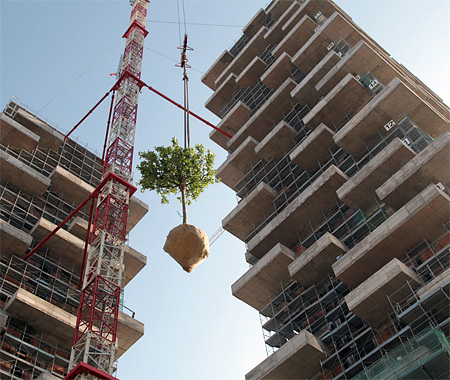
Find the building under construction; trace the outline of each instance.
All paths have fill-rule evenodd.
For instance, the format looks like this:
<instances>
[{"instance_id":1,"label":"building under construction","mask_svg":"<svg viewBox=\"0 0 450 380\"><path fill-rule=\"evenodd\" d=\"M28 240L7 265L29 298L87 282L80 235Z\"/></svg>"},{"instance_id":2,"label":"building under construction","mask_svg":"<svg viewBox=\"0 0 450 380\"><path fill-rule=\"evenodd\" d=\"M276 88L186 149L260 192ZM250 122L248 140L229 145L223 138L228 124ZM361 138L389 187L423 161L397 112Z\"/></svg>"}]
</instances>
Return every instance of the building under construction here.
<instances>
[{"instance_id":1,"label":"building under construction","mask_svg":"<svg viewBox=\"0 0 450 380\"><path fill-rule=\"evenodd\" d=\"M0 284L0 379L47 379L62 378L67 375L81 292L79 288L85 242L88 227L89 207L80 212L28 260L24 260L25 253L38 243L70 214L99 184L102 178L102 159L72 139L64 140L63 134L16 99L12 99L1 114L0 164L1 168L0 204L1 216L0 225L1 237ZM117 348L119 357L133 345L144 333L144 327L131 310L121 303L117 329ZM125 275L121 286L128 284L146 264L146 256L127 245L124 250ZM127 232L131 231L148 211L148 206L135 197L131 197L130 202Z\"/></svg>"},{"instance_id":2,"label":"building under construction","mask_svg":"<svg viewBox=\"0 0 450 380\"><path fill-rule=\"evenodd\" d=\"M223 228L244 242L247 249L245 257L251 268L231 286L233 295L259 311L268 357L246 375L246 379L449 379L450 204L449 188L450 158L449 108L438 96L365 33L331 0L275 0L255 15L243 30L241 38L215 61L201 80L214 92L205 106L220 118L219 127L234 136L230 140L214 130L209 137L230 154L218 170L218 177L237 194L238 204L223 220Z\"/></svg>"}]
</instances>

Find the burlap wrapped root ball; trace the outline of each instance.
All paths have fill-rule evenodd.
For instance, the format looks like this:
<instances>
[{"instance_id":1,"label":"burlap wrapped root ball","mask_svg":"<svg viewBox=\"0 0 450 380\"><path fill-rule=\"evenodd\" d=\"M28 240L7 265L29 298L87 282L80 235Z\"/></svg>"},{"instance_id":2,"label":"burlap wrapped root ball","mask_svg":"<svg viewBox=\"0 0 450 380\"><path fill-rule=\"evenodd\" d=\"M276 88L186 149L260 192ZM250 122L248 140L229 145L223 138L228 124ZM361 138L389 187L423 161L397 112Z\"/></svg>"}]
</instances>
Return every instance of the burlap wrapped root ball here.
<instances>
[{"instance_id":1,"label":"burlap wrapped root ball","mask_svg":"<svg viewBox=\"0 0 450 380\"><path fill-rule=\"evenodd\" d=\"M179 263L186 272L191 273L195 267L206 259L209 254L209 241L205 232L193 225L187 224L181 224L170 231L168 235L163 249L174 259Z\"/></svg>"}]
</instances>

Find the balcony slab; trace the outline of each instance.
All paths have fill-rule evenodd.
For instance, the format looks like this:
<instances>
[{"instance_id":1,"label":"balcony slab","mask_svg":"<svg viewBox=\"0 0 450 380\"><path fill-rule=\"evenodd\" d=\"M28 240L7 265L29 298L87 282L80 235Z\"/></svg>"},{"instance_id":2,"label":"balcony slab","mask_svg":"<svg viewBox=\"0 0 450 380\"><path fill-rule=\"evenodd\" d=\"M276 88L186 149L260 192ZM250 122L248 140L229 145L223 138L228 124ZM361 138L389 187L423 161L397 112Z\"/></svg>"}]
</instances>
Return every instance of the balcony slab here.
<instances>
[{"instance_id":1,"label":"balcony slab","mask_svg":"<svg viewBox=\"0 0 450 380\"><path fill-rule=\"evenodd\" d=\"M316 90L321 94L325 95L348 74L357 74L362 75L369 71L382 83L389 83L398 75L398 71L381 55L378 53L363 40L360 40L337 64L328 71L316 85Z\"/></svg>"},{"instance_id":2,"label":"balcony slab","mask_svg":"<svg viewBox=\"0 0 450 380\"><path fill-rule=\"evenodd\" d=\"M24 127L14 120L9 117L6 114L2 113L0 115L0 126L1 130L0 137L0 143L5 146L8 146L13 149L24 150L30 152L35 149L39 142L40 136Z\"/></svg>"},{"instance_id":3,"label":"balcony slab","mask_svg":"<svg viewBox=\"0 0 450 380\"><path fill-rule=\"evenodd\" d=\"M413 91L397 78L395 78L379 93L362 108L335 136L335 142L349 153L355 155L364 150L367 143L387 134L384 126L391 120L397 118L400 113L405 114L431 136L436 137L448 130L448 121L437 113L419 98Z\"/></svg>"},{"instance_id":4,"label":"balcony slab","mask_svg":"<svg viewBox=\"0 0 450 380\"><path fill-rule=\"evenodd\" d=\"M296 87L291 93L292 98L301 104L307 104L311 109L317 104L321 97L316 88L317 84L325 74L329 72L342 58L334 51L330 51L306 76Z\"/></svg>"},{"instance_id":5,"label":"balcony slab","mask_svg":"<svg viewBox=\"0 0 450 380\"><path fill-rule=\"evenodd\" d=\"M406 252L414 247L425 239L432 242L445 233L444 224L449 222L450 197L435 185L431 184L383 223L364 239L349 251L338 261L333 264L333 271L339 279L350 286L355 288L394 258L403 258Z\"/></svg>"},{"instance_id":6,"label":"balcony slab","mask_svg":"<svg viewBox=\"0 0 450 380\"><path fill-rule=\"evenodd\" d=\"M254 257L262 257L267 251L268 247L272 247L279 242L287 246L294 246L298 241L298 236L304 234L310 230L310 222L314 222L318 219L335 204L336 196L336 190L349 179L341 170L334 166L331 166L316 180L304 191L300 194L279 214L265 226L261 230L261 231L248 242L248 250Z\"/></svg>"},{"instance_id":7,"label":"balcony slab","mask_svg":"<svg viewBox=\"0 0 450 380\"><path fill-rule=\"evenodd\" d=\"M256 112L228 142L227 146L229 150L234 151L249 136L251 136L257 140L260 141L270 132L283 116L283 113L289 112L292 107L290 92L296 84L292 79L288 78L280 88L271 95L271 96L262 107L257 110Z\"/></svg>"},{"instance_id":8,"label":"balcony slab","mask_svg":"<svg viewBox=\"0 0 450 380\"><path fill-rule=\"evenodd\" d=\"M248 171L257 163L258 159L255 153L255 148L259 142L250 136L230 155L229 155L225 161L217 170L216 178L220 178L222 183L235 190L235 187Z\"/></svg>"},{"instance_id":9,"label":"balcony slab","mask_svg":"<svg viewBox=\"0 0 450 380\"><path fill-rule=\"evenodd\" d=\"M275 44L279 43L285 35L287 31L283 30L283 26L301 6L298 2L293 2L285 11L274 23L268 31L264 37L266 41L271 44Z\"/></svg>"},{"instance_id":10,"label":"balcony slab","mask_svg":"<svg viewBox=\"0 0 450 380\"><path fill-rule=\"evenodd\" d=\"M450 188L450 133L446 132L436 139L415 157L408 162L376 190L377 195L387 204L396 209L401 207L415 196L429 184L440 182Z\"/></svg>"},{"instance_id":11,"label":"balcony slab","mask_svg":"<svg viewBox=\"0 0 450 380\"><path fill-rule=\"evenodd\" d=\"M290 76L290 71L295 68L291 61L291 57L286 53L282 53L276 60L261 76L261 81L270 88L274 89L279 87L282 85L286 78Z\"/></svg>"},{"instance_id":12,"label":"balcony slab","mask_svg":"<svg viewBox=\"0 0 450 380\"><path fill-rule=\"evenodd\" d=\"M62 145L64 136L63 134L37 117L31 114L18 106L16 115L13 119L27 129L40 136L39 143L40 148L46 148L51 149L55 151Z\"/></svg>"},{"instance_id":13,"label":"balcony slab","mask_svg":"<svg viewBox=\"0 0 450 380\"><path fill-rule=\"evenodd\" d=\"M291 152L289 156L292 162L293 162L302 169L308 171L313 171L318 167L319 163L323 162L331 157L330 149L334 144L333 135L334 137L334 132L329 129L326 125L322 123L298 146Z\"/></svg>"},{"instance_id":14,"label":"balcony slab","mask_svg":"<svg viewBox=\"0 0 450 380\"><path fill-rule=\"evenodd\" d=\"M0 250L2 258L10 258L13 254L21 256L24 255L26 251L30 246L32 242L32 238L30 235L23 231L0 219Z\"/></svg>"},{"instance_id":15,"label":"balcony slab","mask_svg":"<svg viewBox=\"0 0 450 380\"><path fill-rule=\"evenodd\" d=\"M331 234L327 232L310 247L300 254L288 267L291 278L301 283L303 286L308 287L320 281L328 274L333 275L332 265L336 260L337 257L349 249L341 241Z\"/></svg>"},{"instance_id":16,"label":"balcony slab","mask_svg":"<svg viewBox=\"0 0 450 380\"><path fill-rule=\"evenodd\" d=\"M375 191L380 186L417 154L401 140L396 138L359 171L344 184L337 192L338 197L345 203L353 208L367 210L375 203L377 197Z\"/></svg>"},{"instance_id":17,"label":"balcony slab","mask_svg":"<svg viewBox=\"0 0 450 380\"><path fill-rule=\"evenodd\" d=\"M0 150L0 153L1 183L9 183L16 187L21 189L24 192L31 195L43 195L44 193L50 185L50 179L5 151Z\"/></svg>"},{"instance_id":18,"label":"balcony slab","mask_svg":"<svg viewBox=\"0 0 450 380\"><path fill-rule=\"evenodd\" d=\"M247 88L256 84L263 73L267 66L261 59L258 55L250 63L241 73L236 79L236 83L242 88Z\"/></svg>"},{"instance_id":19,"label":"balcony slab","mask_svg":"<svg viewBox=\"0 0 450 380\"><path fill-rule=\"evenodd\" d=\"M278 350L263 361L245 376L246 380L269 380L290 379L311 378L321 370L320 361L326 356L323 350L320 340L306 330L303 330L295 336Z\"/></svg>"},{"instance_id":20,"label":"balcony slab","mask_svg":"<svg viewBox=\"0 0 450 380\"><path fill-rule=\"evenodd\" d=\"M26 321L30 326L34 326L36 330L43 334L43 340L53 345L57 345L64 349L70 349L72 344L77 317L62 309L42 299L23 289L19 288L5 306L5 310L14 318ZM120 311L119 313L117 332L117 337L119 352L119 357L133 345L144 333L144 325L137 320Z\"/></svg>"},{"instance_id":21,"label":"balcony slab","mask_svg":"<svg viewBox=\"0 0 450 380\"><path fill-rule=\"evenodd\" d=\"M268 161L272 159L278 160L285 156L295 145L295 141L294 138L297 132L289 124L282 120L271 132L267 134L255 148L255 152L258 157Z\"/></svg>"},{"instance_id":22,"label":"balcony slab","mask_svg":"<svg viewBox=\"0 0 450 380\"><path fill-rule=\"evenodd\" d=\"M249 115L251 111L250 108L241 101L238 101L232 108L225 116L217 126L219 128L233 136L249 119ZM230 139L230 138L226 136L217 130L213 129L209 135L210 139L215 142L224 149L227 149L227 145Z\"/></svg>"},{"instance_id":23,"label":"balcony slab","mask_svg":"<svg viewBox=\"0 0 450 380\"><path fill-rule=\"evenodd\" d=\"M282 286L290 281L288 266L296 257L295 253L281 244L277 244L260 260L232 285L232 294L239 299L257 310L261 310L269 301L271 297L277 294L282 290Z\"/></svg>"},{"instance_id":24,"label":"balcony slab","mask_svg":"<svg viewBox=\"0 0 450 380\"><path fill-rule=\"evenodd\" d=\"M217 79L230 63L233 61L234 57L226 49L219 57L202 77L201 81L212 90L214 91L216 88L215 82Z\"/></svg>"},{"instance_id":25,"label":"balcony slab","mask_svg":"<svg viewBox=\"0 0 450 380\"><path fill-rule=\"evenodd\" d=\"M313 130L323 123L329 126L334 126L337 130L343 122L344 123L349 115L352 116L365 104L372 98L372 93L366 88L354 77L350 74L348 74L321 100L317 103L311 111L305 116L303 120L307 127Z\"/></svg>"},{"instance_id":26,"label":"balcony slab","mask_svg":"<svg viewBox=\"0 0 450 380\"><path fill-rule=\"evenodd\" d=\"M291 56L298 52L299 47L304 45L312 36L317 25L308 15L304 15L300 22L292 28L275 48L272 53L274 57L278 58L284 51Z\"/></svg>"},{"instance_id":27,"label":"balcony slab","mask_svg":"<svg viewBox=\"0 0 450 380\"><path fill-rule=\"evenodd\" d=\"M328 52L327 48L331 42L337 43L342 38L349 44L352 46L362 39L360 32L343 16L337 12L335 12L325 22L308 41L307 43L303 45L293 57L291 62L305 72L309 72Z\"/></svg>"},{"instance_id":28,"label":"balcony slab","mask_svg":"<svg viewBox=\"0 0 450 380\"><path fill-rule=\"evenodd\" d=\"M350 311L373 326L377 325L384 320L393 310L389 298L394 302L399 302L411 293L411 289L414 290L420 287L424 283L419 275L396 258L394 258L355 289L345 296L346 302ZM403 286L408 282L410 287Z\"/></svg>"},{"instance_id":29,"label":"balcony slab","mask_svg":"<svg viewBox=\"0 0 450 380\"><path fill-rule=\"evenodd\" d=\"M218 88L231 73L234 73L237 77L243 71L254 58L256 56L262 53L266 47L268 43L264 40L264 36L267 31L267 27L263 26L257 31L251 39L233 60L223 71L215 81L216 88Z\"/></svg>"},{"instance_id":30,"label":"balcony slab","mask_svg":"<svg viewBox=\"0 0 450 380\"><path fill-rule=\"evenodd\" d=\"M277 196L277 192L264 182L261 182L228 214L222 222L223 228L238 238L243 241L249 235L256 225L256 226L263 222L271 213L275 211L273 201Z\"/></svg>"},{"instance_id":31,"label":"balcony slab","mask_svg":"<svg viewBox=\"0 0 450 380\"><path fill-rule=\"evenodd\" d=\"M221 118L221 110L225 107L227 103L240 89L236 82L236 75L232 73L225 80L215 92L211 96L205 103L205 107L217 116Z\"/></svg>"}]
</instances>

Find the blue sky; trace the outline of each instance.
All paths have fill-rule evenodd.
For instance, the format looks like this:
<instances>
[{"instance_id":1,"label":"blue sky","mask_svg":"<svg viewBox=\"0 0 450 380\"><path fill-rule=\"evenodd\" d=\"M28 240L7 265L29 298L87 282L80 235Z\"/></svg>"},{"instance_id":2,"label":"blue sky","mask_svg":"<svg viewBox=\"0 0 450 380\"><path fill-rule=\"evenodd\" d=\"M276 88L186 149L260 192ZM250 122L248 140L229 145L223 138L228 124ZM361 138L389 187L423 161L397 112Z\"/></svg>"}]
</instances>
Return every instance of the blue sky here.
<instances>
[{"instance_id":1,"label":"blue sky","mask_svg":"<svg viewBox=\"0 0 450 380\"><path fill-rule=\"evenodd\" d=\"M145 323L145 334L119 362L118 377L122 380L159 379L171 380L188 379L240 379L266 356L258 313L231 295L231 284L249 269L244 257L245 245L226 232L212 247L210 257L190 274L185 273L162 249L167 233L180 222L178 203L162 206L156 194L147 193L137 195L150 205L150 211L130 235L130 245L148 256L148 266L126 287L125 304L136 312L136 318ZM113 1L0 1L0 68L1 108L13 95L68 131L114 85L114 78L109 75L117 70L119 57L125 47L121 36L127 27L131 8L127 0ZM449 25L450 1L443 0L336 0L337 4L398 61L420 78L449 105L450 99L448 64L450 60L450 30ZM150 2L147 27L150 33L146 40L142 77L145 82L182 103L181 70L175 67L174 62L152 51L178 60L179 33L177 24L155 21L177 22L177 5L176 1L162 0ZM212 92L199 81L202 75L222 52L240 37L240 27L187 25L189 43L195 50L189 53L189 62L195 70L190 71L190 108L213 123L218 123L218 119L203 107ZM144 89L140 98L135 151L151 149L155 146L169 144L172 136L183 137L183 117L182 112ZM185 0L187 23L220 24L244 26L253 15L270 1L195 1ZM189 221L201 228L210 236L221 226L221 220L236 206L236 196L224 184L211 186L188 210ZM94 150L101 152L109 107L105 102L73 135ZM191 123L192 141L202 143L217 155L216 166L224 161L227 153L208 139L210 128L193 119Z\"/></svg>"}]
</instances>

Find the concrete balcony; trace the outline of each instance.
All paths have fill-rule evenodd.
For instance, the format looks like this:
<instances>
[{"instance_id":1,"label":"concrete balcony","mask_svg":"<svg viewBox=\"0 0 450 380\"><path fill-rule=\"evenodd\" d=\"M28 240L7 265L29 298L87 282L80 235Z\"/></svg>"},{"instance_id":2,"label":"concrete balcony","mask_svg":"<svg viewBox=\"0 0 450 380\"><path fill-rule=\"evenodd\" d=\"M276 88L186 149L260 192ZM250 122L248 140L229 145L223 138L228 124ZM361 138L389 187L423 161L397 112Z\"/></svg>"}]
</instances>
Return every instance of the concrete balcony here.
<instances>
[{"instance_id":1,"label":"concrete balcony","mask_svg":"<svg viewBox=\"0 0 450 380\"><path fill-rule=\"evenodd\" d=\"M341 39L343 39L352 46L362 39L362 36L358 30L343 16L336 11L323 25L321 25L314 35L304 44L292 58L292 62L304 72L309 72L328 52L327 48L331 42L337 43Z\"/></svg>"},{"instance_id":2,"label":"concrete balcony","mask_svg":"<svg viewBox=\"0 0 450 380\"><path fill-rule=\"evenodd\" d=\"M0 245L1 257L5 259L10 257L15 254L20 256L24 255L26 251L30 246L32 242L32 237L28 234L21 230L4 221L5 220L0 220Z\"/></svg>"},{"instance_id":3,"label":"concrete balcony","mask_svg":"<svg viewBox=\"0 0 450 380\"><path fill-rule=\"evenodd\" d=\"M320 94L325 95L348 74L364 74L369 71L382 83L388 83L395 78L398 74L397 70L382 56L378 53L364 41L360 40L352 48L335 66L328 71L316 85L316 89Z\"/></svg>"},{"instance_id":4,"label":"concrete balcony","mask_svg":"<svg viewBox=\"0 0 450 380\"><path fill-rule=\"evenodd\" d=\"M345 203L353 208L360 208L367 211L375 202L377 197L375 191L380 186L415 156L415 152L404 143L401 139L396 138L359 171L342 186L337 192L338 197Z\"/></svg>"},{"instance_id":5,"label":"concrete balcony","mask_svg":"<svg viewBox=\"0 0 450 380\"><path fill-rule=\"evenodd\" d=\"M236 74L230 74L217 90L216 90L206 102L205 107L216 115L216 116L221 117L221 111L226 105L229 100L240 90L240 86L236 82Z\"/></svg>"},{"instance_id":6,"label":"concrete balcony","mask_svg":"<svg viewBox=\"0 0 450 380\"><path fill-rule=\"evenodd\" d=\"M434 111L429 105L421 100L413 91L397 78L395 78L379 93L370 101L335 135L335 142L349 153L355 155L359 153L365 149L365 144L376 139L381 135L386 135L387 133L384 127L390 120L394 119L401 113L406 115L430 135L436 137L448 130L448 121L439 114Z\"/></svg>"},{"instance_id":7,"label":"concrete balcony","mask_svg":"<svg viewBox=\"0 0 450 380\"><path fill-rule=\"evenodd\" d=\"M286 32L283 27L286 22L298 11L301 6L298 2L293 2L276 21L271 27L264 37L267 42L273 45L278 43L285 36Z\"/></svg>"},{"instance_id":8,"label":"concrete balcony","mask_svg":"<svg viewBox=\"0 0 450 380\"><path fill-rule=\"evenodd\" d=\"M312 36L317 26L316 22L309 17L308 15L304 15L302 19L289 31L281 41L274 49L271 54L278 59L284 51L291 56L292 56L298 52L299 47L303 46Z\"/></svg>"},{"instance_id":9,"label":"concrete balcony","mask_svg":"<svg viewBox=\"0 0 450 380\"><path fill-rule=\"evenodd\" d=\"M308 287L317 283L323 279L328 274L333 275L332 265L336 260L337 257L349 249L341 241L331 234L327 232L310 247L300 254L288 267L291 278L301 283L303 286Z\"/></svg>"},{"instance_id":10,"label":"concrete balcony","mask_svg":"<svg viewBox=\"0 0 450 380\"><path fill-rule=\"evenodd\" d=\"M264 35L267 31L267 29L264 25L251 39L233 60L223 71L215 81L216 88L220 88L219 87L232 72L237 76L245 69L254 58L256 56L263 52L267 45L267 43L264 39Z\"/></svg>"},{"instance_id":11,"label":"concrete balcony","mask_svg":"<svg viewBox=\"0 0 450 380\"><path fill-rule=\"evenodd\" d=\"M5 151L1 150L0 152L1 183L9 183L16 187L21 189L24 192L31 195L43 195L44 193L50 185L50 179Z\"/></svg>"},{"instance_id":12,"label":"concrete balcony","mask_svg":"<svg viewBox=\"0 0 450 380\"><path fill-rule=\"evenodd\" d=\"M256 112L228 142L227 146L229 150L233 151L249 136L251 136L260 142L274 127L274 124L279 122L281 118L291 110L292 106L292 100L290 94L291 91L295 85L295 83L292 79L288 78L280 88L272 94L270 98Z\"/></svg>"},{"instance_id":13,"label":"concrete balcony","mask_svg":"<svg viewBox=\"0 0 450 380\"><path fill-rule=\"evenodd\" d=\"M258 144L258 141L249 136L233 153L229 155L225 161L217 170L216 178L220 178L222 183L233 189L244 176L259 160L255 153L255 148Z\"/></svg>"},{"instance_id":14,"label":"concrete balcony","mask_svg":"<svg viewBox=\"0 0 450 380\"><path fill-rule=\"evenodd\" d=\"M60 194L62 198L76 206L80 204L93 192L95 188L91 185L62 167L58 165L50 175L51 182L52 186L52 192Z\"/></svg>"},{"instance_id":15,"label":"concrete balcony","mask_svg":"<svg viewBox=\"0 0 450 380\"><path fill-rule=\"evenodd\" d=\"M295 142L294 138L296 134L296 130L284 121L281 121L271 132L267 134L255 148L255 152L258 157L268 161L272 159L278 160L285 156L287 152L288 152L295 146Z\"/></svg>"},{"instance_id":16,"label":"concrete balcony","mask_svg":"<svg viewBox=\"0 0 450 380\"><path fill-rule=\"evenodd\" d=\"M329 129L326 125L322 123L298 146L290 153L290 160L302 169L310 172L316 169L320 163L331 157L331 153L330 149L334 144L333 135L334 137L334 132Z\"/></svg>"},{"instance_id":17,"label":"concrete balcony","mask_svg":"<svg viewBox=\"0 0 450 380\"><path fill-rule=\"evenodd\" d=\"M307 104L312 108L317 104L321 97L316 88L317 83L342 59L335 51L330 51L307 75L296 87L291 93L293 99L301 104Z\"/></svg>"},{"instance_id":18,"label":"concrete balcony","mask_svg":"<svg viewBox=\"0 0 450 380\"><path fill-rule=\"evenodd\" d=\"M249 36L251 36L263 26L266 24L267 15L264 9L260 9L252 18L242 30L243 34L245 34Z\"/></svg>"},{"instance_id":19,"label":"concrete balcony","mask_svg":"<svg viewBox=\"0 0 450 380\"><path fill-rule=\"evenodd\" d=\"M216 88L215 82L220 75L233 60L234 58L228 51L224 51L203 76L202 75L201 81L206 85L212 90L214 91Z\"/></svg>"},{"instance_id":20,"label":"concrete balcony","mask_svg":"<svg viewBox=\"0 0 450 380\"><path fill-rule=\"evenodd\" d=\"M335 166L331 166L316 180L304 191L297 196L290 204L266 225L248 243L248 250L254 257L262 257L267 251L268 247L272 247L279 242L287 246L294 246L298 241L298 237L310 231L310 223L317 220L328 210L335 205L336 195L336 190L349 179L344 173Z\"/></svg>"},{"instance_id":21,"label":"concrete balcony","mask_svg":"<svg viewBox=\"0 0 450 380\"><path fill-rule=\"evenodd\" d=\"M52 187L52 191L61 194L64 199L77 206L83 202L94 190L94 187L84 181L60 166L57 166L51 175L50 175ZM130 198L129 205L129 213L127 223L127 232L131 231L135 226L145 215L148 212L149 206L145 203L134 196Z\"/></svg>"},{"instance_id":22,"label":"concrete balcony","mask_svg":"<svg viewBox=\"0 0 450 380\"><path fill-rule=\"evenodd\" d=\"M20 124L27 129L34 133L40 137L39 142L39 147L51 149L57 151L60 146L63 142L64 135L51 126L46 123L30 113L18 106L17 108L17 112L14 118L15 121Z\"/></svg>"},{"instance_id":23,"label":"concrete balcony","mask_svg":"<svg viewBox=\"0 0 450 380\"><path fill-rule=\"evenodd\" d=\"M9 146L10 148L22 150L21 149L31 152L38 145L40 137L35 133L29 130L18 123L3 113L0 113L0 126L1 130L0 137L0 143L5 146Z\"/></svg>"},{"instance_id":24,"label":"concrete balcony","mask_svg":"<svg viewBox=\"0 0 450 380\"><path fill-rule=\"evenodd\" d=\"M250 63L239 75L236 79L236 83L242 88L247 88L256 84L263 73L267 66L261 59L258 55Z\"/></svg>"},{"instance_id":25,"label":"concrete balcony","mask_svg":"<svg viewBox=\"0 0 450 380\"><path fill-rule=\"evenodd\" d=\"M435 139L432 143L406 164L376 190L377 195L386 203L392 207L398 209L424 189L428 184L440 182L450 188L450 180L449 176L450 170L450 133L446 132Z\"/></svg>"},{"instance_id":26,"label":"concrete balcony","mask_svg":"<svg viewBox=\"0 0 450 380\"><path fill-rule=\"evenodd\" d=\"M58 346L64 349L70 349L72 344L77 318L73 315L49 302L46 301L20 287L5 306L5 310L14 318L27 322L31 326L35 327L36 330L43 334L42 338L47 342L54 345L58 344ZM144 325L137 320L120 311L119 312L117 331L117 339L119 351L119 357L133 345L144 333Z\"/></svg>"},{"instance_id":27,"label":"concrete balcony","mask_svg":"<svg viewBox=\"0 0 450 380\"><path fill-rule=\"evenodd\" d=\"M431 184L383 223L364 239L344 255L340 260L333 264L333 271L339 279L350 286L355 288L394 258L403 258L406 252L424 240L433 241L445 233L444 224L448 223L449 218L450 197L435 185Z\"/></svg>"},{"instance_id":28,"label":"concrete balcony","mask_svg":"<svg viewBox=\"0 0 450 380\"><path fill-rule=\"evenodd\" d=\"M286 78L290 76L290 71L295 68L291 61L291 57L287 53L283 53L261 76L261 81L270 88L276 89L283 84Z\"/></svg>"},{"instance_id":29,"label":"concrete balcony","mask_svg":"<svg viewBox=\"0 0 450 380\"><path fill-rule=\"evenodd\" d=\"M399 302L409 295L411 291L420 287L424 283L419 275L410 268L395 258L375 273L345 297L349 310L373 326L377 325L384 320L393 310L388 295L392 302ZM411 288L404 286L408 281Z\"/></svg>"},{"instance_id":30,"label":"concrete balcony","mask_svg":"<svg viewBox=\"0 0 450 380\"><path fill-rule=\"evenodd\" d=\"M74 266L81 268L82 264L87 226L87 222L82 223L78 218L76 228L71 224L72 228L81 232L84 226L84 235L80 238L65 230L61 229L47 241L44 246L49 248L54 256L61 256L61 260L68 267ZM124 258L125 276L123 280L123 286L127 285L146 264L146 256L137 251L129 246L125 245L124 252ZM58 226L43 218L41 218L31 231L31 235L35 238L37 243L42 240Z\"/></svg>"},{"instance_id":31,"label":"concrete balcony","mask_svg":"<svg viewBox=\"0 0 450 380\"><path fill-rule=\"evenodd\" d=\"M260 310L267 305L271 298L277 294L282 290L283 285L290 281L289 273L287 269L289 264L296 258L296 254L286 247L281 244L277 244L259 261L232 285L232 294L239 299L257 310Z\"/></svg>"},{"instance_id":32,"label":"concrete balcony","mask_svg":"<svg viewBox=\"0 0 450 380\"><path fill-rule=\"evenodd\" d=\"M222 223L223 228L238 238L243 241L249 234L271 214L275 211L273 202L277 195L277 192L264 182L262 182L252 190L225 218Z\"/></svg>"},{"instance_id":33,"label":"concrete balcony","mask_svg":"<svg viewBox=\"0 0 450 380\"><path fill-rule=\"evenodd\" d=\"M320 363L326 356L321 344L320 340L306 330L302 330L301 332L285 344L278 350L263 361L245 376L246 380L267 380L292 379L311 378L321 370Z\"/></svg>"},{"instance_id":34,"label":"concrete balcony","mask_svg":"<svg viewBox=\"0 0 450 380\"><path fill-rule=\"evenodd\" d=\"M249 119L249 115L251 111L250 108L241 101L238 101L220 122L217 126L219 128L233 136ZM213 129L209 135L210 139L215 142L224 149L227 149L227 145L230 139L217 130Z\"/></svg>"},{"instance_id":35,"label":"concrete balcony","mask_svg":"<svg viewBox=\"0 0 450 380\"><path fill-rule=\"evenodd\" d=\"M323 123L329 126L333 126L337 129L346 121L349 116L353 116L358 110L372 98L372 93L366 88L352 75L348 74L321 100L317 103L311 111L305 116L303 120L307 127L313 130Z\"/></svg>"}]
</instances>

